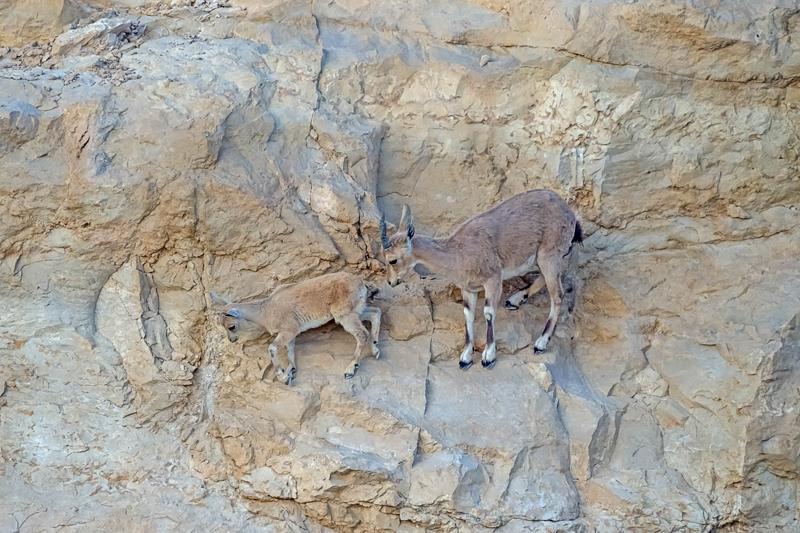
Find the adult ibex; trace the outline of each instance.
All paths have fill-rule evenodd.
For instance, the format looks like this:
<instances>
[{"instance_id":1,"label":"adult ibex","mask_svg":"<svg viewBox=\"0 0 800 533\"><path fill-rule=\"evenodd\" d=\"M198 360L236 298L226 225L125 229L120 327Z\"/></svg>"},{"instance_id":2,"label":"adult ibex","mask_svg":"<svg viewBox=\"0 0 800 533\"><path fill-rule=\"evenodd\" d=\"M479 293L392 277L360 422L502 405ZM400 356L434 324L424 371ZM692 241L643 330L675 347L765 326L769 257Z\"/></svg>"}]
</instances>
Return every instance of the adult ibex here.
<instances>
[{"instance_id":1,"label":"adult ibex","mask_svg":"<svg viewBox=\"0 0 800 533\"><path fill-rule=\"evenodd\" d=\"M563 294L561 275L573 243L582 241L582 230L573 212L556 193L548 190L533 190L516 195L488 210L465 221L448 237L436 239L416 234L410 210L404 205L397 233L388 238L385 217L381 221L381 239L388 270L389 284L394 286L418 263L432 272L439 273L459 287L463 295L466 324L466 346L460 355L459 366L465 370L472 365L474 334L473 325L479 289L484 288L486 301L483 312L487 321L487 339L481 362L484 367L491 368L496 362L496 348L494 333L496 310L502 296L502 280L528 273L537 265L542 275L530 286L514 294L505 301L506 308L515 309L530 294L534 294L546 285L550 298L550 313L542 333L533 346L536 353L544 351L555 329Z\"/></svg>"},{"instance_id":2,"label":"adult ibex","mask_svg":"<svg viewBox=\"0 0 800 533\"><path fill-rule=\"evenodd\" d=\"M276 336L268 349L278 379L288 384L297 376L294 348L295 338L302 332L322 325L332 320L339 324L356 339L356 347L353 361L347 367L343 377L348 379L354 376L368 348L376 359L380 357L378 343L381 315L380 308L366 305L370 291L359 277L345 272L324 275L293 284L279 286L267 298L248 302L231 303L212 293L211 297L212 303L225 305L221 312L223 325L227 331L228 341L237 342L243 321L247 321ZM285 370L278 365L278 348L286 346L289 367ZM362 319L371 322L370 333L362 324Z\"/></svg>"}]
</instances>

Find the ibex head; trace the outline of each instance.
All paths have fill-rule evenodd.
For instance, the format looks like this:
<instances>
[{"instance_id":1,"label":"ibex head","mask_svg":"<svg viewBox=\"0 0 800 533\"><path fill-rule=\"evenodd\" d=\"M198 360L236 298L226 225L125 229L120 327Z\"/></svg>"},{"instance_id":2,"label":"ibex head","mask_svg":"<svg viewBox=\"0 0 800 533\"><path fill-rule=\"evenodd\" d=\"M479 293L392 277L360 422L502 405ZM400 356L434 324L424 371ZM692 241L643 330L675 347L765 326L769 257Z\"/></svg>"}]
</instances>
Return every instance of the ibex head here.
<instances>
[{"instance_id":1,"label":"ibex head","mask_svg":"<svg viewBox=\"0 0 800 533\"><path fill-rule=\"evenodd\" d=\"M222 309L220 313L221 322L226 331L229 341L233 343L239 339L241 313L234 304L212 292L209 296L212 303L216 306L220 306Z\"/></svg>"},{"instance_id":2,"label":"ibex head","mask_svg":"<svg viewBox=\"0 0 800 533\"><path fill-rule=\"evenodd\" d=\"M387 263L388 281L391 286L396 286L400 281L415 265L412 241L415 232L411 212L407 205L404 204L397 232L389 239L384 215L381 220L381 239L384 256Z\"/></svg>"}]
</instances>

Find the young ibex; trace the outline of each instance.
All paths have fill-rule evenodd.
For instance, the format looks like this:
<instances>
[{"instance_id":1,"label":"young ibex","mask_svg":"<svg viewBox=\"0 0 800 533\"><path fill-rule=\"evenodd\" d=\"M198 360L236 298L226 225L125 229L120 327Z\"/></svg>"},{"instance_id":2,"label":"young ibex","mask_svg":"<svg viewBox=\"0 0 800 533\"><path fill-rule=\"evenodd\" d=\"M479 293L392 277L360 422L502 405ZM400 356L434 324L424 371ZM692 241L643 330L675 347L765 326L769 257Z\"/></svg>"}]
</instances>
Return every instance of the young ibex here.
<instances>
[{"instance_id":1,"label":"young ibex","mask_svg":"<svg viewBox=\"0 0 800 533\"><path fill-rule=\"evenodd\" d=\"M466 346L460 355L459 366L465 370L472 365L474 335L473 324L476 308L478 291L483 287L486 299L484 314L487 321L487 339L481 362L484 367L491 368L497 359L494 332L496 310L502 296L502 281L532 271L536 264L542 274L533 284L509 297L505 303L507 308L516 309L529 294L534 294L546 285L550 298L550 313L543 331L534 344L534 353L544 351L555 329L563 294L561 275L573 243L582 241L582 230L573 212L556 193L548 190L533 190L519 194L464 222L449 237L437 239L416 235L409 208L404 205L397 233L388 238L385 217L381 221L381 237L385 258L388 263L389 284L393 286L416 265L420 264L432 272L440 273L460 288L463 297L466 322Z\"/></svg>"},{"instance_id":2,"label":"young ibex","mask_svg":"<svg viewBox=\"0 0 800 533\"><path fill-rule=\"evenodd\" d=\"M378 343L381 315L380 308L367 305L370 290L358 276L341 272L321 276L293 284L279 286L267 298L248 302L230 303L211 293L212 302L225 305L222 311L222 323L231 342L238 341L242 321L247 321L276 336L268 349L278 379L288 385L296 376L296 369L294 347L296 337L302 332L325 324L332 320L339 324L356 339L355 357L345 370L344 377L348 379L354 376L369 347L376 359L380 357ZM278 351L281 346L286 346L289 367L284 370L278 363ZM361 320L368 320L371 324L371 332L367 331Z\"/></svg>"}]
</instances>

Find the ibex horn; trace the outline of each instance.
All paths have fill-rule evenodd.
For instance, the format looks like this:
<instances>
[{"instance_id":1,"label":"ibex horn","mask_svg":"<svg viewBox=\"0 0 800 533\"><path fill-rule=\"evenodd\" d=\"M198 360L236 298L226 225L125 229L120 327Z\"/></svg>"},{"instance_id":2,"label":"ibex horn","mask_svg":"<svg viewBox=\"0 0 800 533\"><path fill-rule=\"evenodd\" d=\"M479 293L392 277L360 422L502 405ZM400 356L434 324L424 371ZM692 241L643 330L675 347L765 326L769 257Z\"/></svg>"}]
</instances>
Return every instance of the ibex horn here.
<instances>
[{"instance_id":1,"label":"ibex horn","mask_svg":"<svg viewBox=\"0 0 800 533\"><path fill-rule=\"evenodd\" d=\"M400 231L403 226L404 222L409 211L409 208L407 204L404 204L402 207L401 216L398 225L398 231Z\"/></svg>"},{"instance_id":2,"label":"ibex horn","mask_svg":"<svg viewBox=\"0 0 800 533\"><path fill-rule=\"evenodd\" d=\"M380 225L381 239L382 244L384 248L388 248L390 246L390 242L387 235L387 228L385 216L386 215L382 214Z\"/></svg>"}]
</instances>

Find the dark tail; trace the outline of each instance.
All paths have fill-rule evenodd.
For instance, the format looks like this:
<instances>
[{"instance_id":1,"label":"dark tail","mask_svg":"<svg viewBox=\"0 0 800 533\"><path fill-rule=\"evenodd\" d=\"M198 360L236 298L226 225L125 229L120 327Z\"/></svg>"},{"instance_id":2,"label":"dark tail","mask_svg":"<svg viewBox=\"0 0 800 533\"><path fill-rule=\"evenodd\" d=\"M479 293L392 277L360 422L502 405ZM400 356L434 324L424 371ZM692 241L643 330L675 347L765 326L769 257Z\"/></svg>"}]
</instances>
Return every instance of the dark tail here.
<instances>
[{"instance_id":1,"label":"dark tail","mask_svg":"<svg viewBox=\"0 0 800 533\"><path fill-rule=\"evenodd\" d=\"M574 233L569 248L563 257L567 257L571 252L573 248L575 243L577 243L583 246L583 234L582 229L580 223L576 221Z\"/></svg>"},{"instance_id":2,"label":"dark tail","mask_svg":"<svg viewBox=\"0 0 800 533\"><path fill-rule=\"evenodd\" d=\"M573 237L571 242L574 243L578 243L582 245L583 241L583 234L582 229L580 223L576 221L576 223Z\"/></svg>"}]
</instances>

